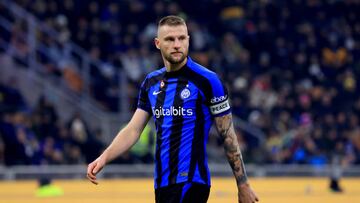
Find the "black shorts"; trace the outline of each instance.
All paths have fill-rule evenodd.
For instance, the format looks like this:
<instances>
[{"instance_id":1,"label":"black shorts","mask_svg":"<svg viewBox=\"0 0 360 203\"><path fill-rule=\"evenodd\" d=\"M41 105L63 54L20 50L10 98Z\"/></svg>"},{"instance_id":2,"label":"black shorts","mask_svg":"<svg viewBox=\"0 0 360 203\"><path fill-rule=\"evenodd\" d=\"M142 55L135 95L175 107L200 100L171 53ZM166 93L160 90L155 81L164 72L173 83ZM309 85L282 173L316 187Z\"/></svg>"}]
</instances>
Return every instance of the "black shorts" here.
<instances>
[{"instance_id":1,"label":"black shorts","mask_svg":"<svg viewBox=\"0 0 360 203\"><path fill-rule=\"evenodd\" d=\"M156 189L155 192L155 197L156 203L206 203L208 199L210 191L210 186L204 184L189 182L183 182L185 183L181 183L168 186Z\"/></svg>"}]
</instances>

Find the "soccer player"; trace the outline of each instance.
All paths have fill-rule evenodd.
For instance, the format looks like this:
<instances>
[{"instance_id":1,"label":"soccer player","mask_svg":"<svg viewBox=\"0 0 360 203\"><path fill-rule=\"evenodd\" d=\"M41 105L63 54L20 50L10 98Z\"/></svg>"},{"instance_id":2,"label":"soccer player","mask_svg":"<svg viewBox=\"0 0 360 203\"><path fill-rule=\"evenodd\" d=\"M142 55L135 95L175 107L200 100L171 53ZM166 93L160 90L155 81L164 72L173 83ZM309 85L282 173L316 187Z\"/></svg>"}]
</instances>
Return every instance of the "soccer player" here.
<instances>
[{"instance_id":1,"label":"soccer player","mask_svg":"<svg viewBox=\"0 0 360 203\"><path fill-rule=\"evenodd\" d=\"M138 139L151 115L155 121L157 135L156 140L155 165L155 198L157 203L177 203L181 202L192 203L202 203L207 202L210 190L210 173L207 165L206 144L210 128L214 120L218 131L224 143L224 149L237 183L239 203L253 203L259 200L249 184L237 138L233 126L231 110L226 89L215 73L198 64L188 57L189 37L186 23L182 18L175 16L166 16L159 21L157 37L155 41L156 47L160 50L165 66L162 68L147 75L141 86L138 102L138 107L129 123L118 134L106 150L94 161L88 165L87 176L92 183L97 184L96 174L109 162L130 148Z\"/></svg>"}]
</instances>

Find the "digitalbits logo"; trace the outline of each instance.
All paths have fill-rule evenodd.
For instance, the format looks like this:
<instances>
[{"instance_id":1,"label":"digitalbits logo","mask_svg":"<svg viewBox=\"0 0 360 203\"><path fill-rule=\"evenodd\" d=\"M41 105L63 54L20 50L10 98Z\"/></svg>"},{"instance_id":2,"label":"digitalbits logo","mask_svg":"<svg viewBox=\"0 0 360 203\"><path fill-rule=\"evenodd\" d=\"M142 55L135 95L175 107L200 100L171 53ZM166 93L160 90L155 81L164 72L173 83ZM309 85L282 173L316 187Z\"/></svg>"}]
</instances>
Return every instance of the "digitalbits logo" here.
<instances>
[{"instance_id":1,"label":"digitalbits logo","mask_svg":"<svg viewBox=\"0 0 360 203\"><path fill-rule=\"evenodd\" d=\"M160 118L162 116L192 116L193 114L193 113L192 109L186 109L182 107L174 108L176 107L172 106L169 108L161 108L163 107L157 108L152 107L152 111L156 118Z\"/></svg>"}]
</instances>

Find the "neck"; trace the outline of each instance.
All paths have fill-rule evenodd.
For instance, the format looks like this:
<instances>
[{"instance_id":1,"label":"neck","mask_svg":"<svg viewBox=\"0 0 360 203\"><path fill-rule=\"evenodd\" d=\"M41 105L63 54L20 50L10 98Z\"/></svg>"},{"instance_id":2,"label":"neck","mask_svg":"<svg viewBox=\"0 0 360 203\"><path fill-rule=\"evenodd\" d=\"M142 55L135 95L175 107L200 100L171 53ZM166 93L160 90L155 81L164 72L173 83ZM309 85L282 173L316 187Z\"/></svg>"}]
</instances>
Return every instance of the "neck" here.
<instances>
[{"instance_id":1,"label":"neck","mask_svg":"<svg viewBox=\"0 0 360 203\"><path fill-rule=\"evenodd\" d=\"M178 64L172 64L170 63L166 60L164 60L165 68L166 66L166 71L169 72L180 70L187 62L188 58L187 60L187 57L186 57L183 62L182 62Z\"/></svg>"}]
</instances>

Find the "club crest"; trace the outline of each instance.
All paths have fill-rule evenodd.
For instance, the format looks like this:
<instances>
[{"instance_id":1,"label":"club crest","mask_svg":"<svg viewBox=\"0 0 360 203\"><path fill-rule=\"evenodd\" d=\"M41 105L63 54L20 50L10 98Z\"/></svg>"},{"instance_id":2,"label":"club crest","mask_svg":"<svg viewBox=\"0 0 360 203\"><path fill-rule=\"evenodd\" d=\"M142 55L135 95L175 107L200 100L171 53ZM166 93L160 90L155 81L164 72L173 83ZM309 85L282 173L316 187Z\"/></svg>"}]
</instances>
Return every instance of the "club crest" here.
<instances>
[{"instance_id":1,"label":"club crest","mask_svg":"<svg viewBox=\"0 0 360 203\"><path fill-rule=\"evenodd\" d=\"M180 97L183 99L185 99L189 97L190 95L190 90L187 88L186 88L182 90L180 94Z\"/></svg>"}]
</instances>

